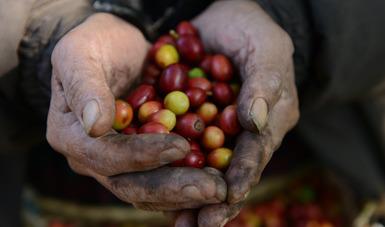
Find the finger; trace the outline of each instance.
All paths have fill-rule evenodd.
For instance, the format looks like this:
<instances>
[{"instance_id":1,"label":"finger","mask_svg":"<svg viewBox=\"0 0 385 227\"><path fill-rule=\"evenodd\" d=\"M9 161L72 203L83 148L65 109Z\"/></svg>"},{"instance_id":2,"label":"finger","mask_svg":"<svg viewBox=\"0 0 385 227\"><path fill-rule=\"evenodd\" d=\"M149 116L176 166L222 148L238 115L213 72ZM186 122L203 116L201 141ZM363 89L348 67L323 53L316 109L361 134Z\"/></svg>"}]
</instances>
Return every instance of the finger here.
<instances>
[{"instance_id":1,"label":"finger","mask_svg":"<svg viewBox=\"0 0 385 227\"><path fill-rule=\"evenodd\" d=\"M176 215L174 226L177 227L193 227L197 226L197 224L196 211L192 210L183 210L185 211L178 212L177 217Z\"/></svg>"},{"instance_id":2,"label":"finger","mask_svg":"<svg viewBox=\"0 0 385 227\"><path fill-rule=\"evenodd\" d=\"M53 75L62 87L64 93L65 101L70 109L70 110L74 112L78 120L81 122L85 132L92 136L101 136L111 129L114 117L115 107L114 97L106 81L104 72L99 63L88 59L83 56L74 56L70 54L64 54L67 52L62 50L65 53L57 54L53 54L52 62L53 68ZM60 65L66 63L72 66L68 68ZM70 57L74 59L66 59ZM54 52L58 53L59 51Z\"/></svg>"},{"instance_id":3,"label":"finger","mask_svg":"<svg viewBox=\"0 0 385 227\"><path fill-rule=\"evenodd\" d=\"M190 201L188 202L177 203L159 202L149 202L133 203L133 204L135 208L147 211L170 211L168 212L178 211L182 209L192 209L201 207L207 204L200 202L202 201Z\"/></svg>"},{"instance_id":4,"label":"finger","mask_svg":"<svg viewBox=\"0 0 385 227\"><path fill-rule=\"evenodd\" d=\"M91 169L101 175L108 176L114 175L122 173L152 169L182 158L189 152L190 148L188 142L183 138L179 136L171 134L157 134L125 135L113 133L97 138L89 137L84 131L76 117L72 112L65 112L63 108L64 98L63 92L59 88L57 83L53 83L52 89L51 104L47 124L47 139L53 148L68 157Z\"/></svg>"},{"instance_id":5,"label":"finger","mask_svg":"<svg viewBox=\"0 0 385 227\"><path fill-rule=\"evenodd\" d=\"M64 124L61 128L48 129L48 133L56 136L49 139L50 144L54 145L54 149L84 165L101 175L106 176L110 176L123 173L153 169L183 158L189 151L189 144L185 139L177 135L165 134L145 134L137 135L109 134L95 139L87 136L81 127L79 123L75 120L69 129ZM63 123L70 122L76 118L69 112L68 115L61 118Z\"/></svg>"},{"instance_id":6,"label":"finger","mask_svg":"<svg viewBox=\"0 0 385 227\"><path fill-rule=\"evenodd\" d=\"M87 176L91 176L90 171L85 166L78 162L70 158L67 159L68 164L73 171L80 175Z\"/></svg>"},{"instance_id":7,"label":"finger","mask_svg":"<svg viewBox=\"0 0 385 227\"><path fill-rule=\"evenodd\" d=\"M197 221L196 217L197 213L197 209L193 210L189 209L191 210L168 211L164 211L163 213L165 216L167 218L171 220L172 220L173 226L191 226L193 227L197 225Z\"/></svg>"},{"instance_id":8,"label":"finger","mask_svg":"<svg viewBox=\"0 0 385 227\"><path fill-rule=\"evenodd\" d=\"M195 205L191 202L175 204L176 203L166 203L163 202L159 203L138 203L134 204L137 208L150 211L161 210L168 210L173 207L180 207L178 208L184 207L189 208L194 207L198 207L202 204L199 204L199 203ZM165 212L165 216L166 215L171 218L177 220L178 218L178 223L183 223L179 225L185 226L185 224L190 223L190 225L195 226L195 221L193 222L190 221L191 215L186 215L192 212L194 211L192 210L191 209L189 213L186 209L186 213L185 211L177 212ZM212 175L222 178L224 174L216 169L209 167L205 167L203 170L208 173ZM180 215L183 214L182 216Z\"/></svg>"},{"instance_id":9,"label":"finger","mask_svg":"<svg viewBox=\"0 0 385 227\"><path fill-rule=\"evenodd\" d=\"M240 94L238 98L238 111L239 119L241 124L245 129L250 131L259 132L263 130L266 125L268 121L269 115L269 110L271 110L279 99L281 95L282 91L282 82L280 74L276 72L267 71L265 72L251 73L254 75L248 75L243 82L242 87Z\"/></svg>"},{"instance_id":10,"label":"finger","mask_svg":"<svg viewBox=\"0 0 385 227\"><path fill-rule=\"evenodd\" d=\"M190 201L178 202L174 200L167 201L168 198L163 198L164 201L160 202L149 202L143 201L134 203L130 197L125 197L121 200L128 202L132 202L135 207L139 209L150 211L171 211L183 209L188 209L200 207L203 205L208 204L215 203L216 198L208 198L208 202L202 202L201 198L197 199L195 190L185 189L192 186L188 185L183 187L182 195L189 197L191 192L193 197ZM115 195L116 191L111 188L115 186L113 186L106 177L104 177L86 168L81 164L73 160L68 159L68 163L74 171L80 174L93 177L113 192ZM178 223L186 223L181 226L190 226L186 224L189 223L193 223L189 214L189 212L172 212L171 215L177 220L179 219ZM225 195L222 190L226 187L220 184L224 181L220 177L220 180L216 179L214 180L218 184L217 187L223 188L217 191L215 197L225 200ZM123 190L137 190L137 187L128 187ZM205 191L210 189L201 187L200 191L201 190ZM146 189L144 188L140 188L139 190ZM148 187L154 187L149 185ZM189 211L192 212L192 210Z\"/></svg>"},{"instance_id":11,"label":"finger","mask_svg":"<svg viewBox=\"0 0 385 227\"><path fill-rule=\"evenodd\" d=\"M203 170L192 168L181 168L163 167L151 171L131 173L110 177L102 177L95 174L95 178L102 184L111 191L119 198L124 201L138 204L143 207L150 207L150 209L163 210L175 210L196 208L206 204L212 204L222 202L226 197L226 183L222 178L208 173Z\"/></svg>"},{"instance_id":12,"label":"finger","mask_svg":"<svg viewBox=\"0 0 385 227\"><path fill-rule=\"evenodd\" d=\"M198 226L203 227L222 227L231 220L238 215L239 212L242 206L240 203L232 205L228 205L227 203L220 203L222 204L218 204L206 206L200 210L198 217Z\"/></svg>"},{"instance_id":13,"label":"finger","mask_svg":"<svg viewBox=\"0 0 385 227\"><path fill-rule=\"evenodd\" d=\"M205 167L203 170L208 173L212 175L213 175L223 178L224 176L224 174L220 171L217 169L210 167Z\"/></svg>"},{"instance_id":14,"label":"finger","mask_svg":"<svg viewBox=\"0 0 385 227\"><path fill-rule=\"evenodd\" d=\"M138 202L133 204L136 208L148 211L161 211L187 209L196 207L200 207L203 205L201 201L196 201L192 201L184 202ZM196 226L196 217L193 210L186 210L178 212L167 212L168 216L176 220L176 223L180 223L175 226ZM95 177L95 175L97 179L103 179L103 177L91 171L85 167L81 164L71 159L68 159L68 162L72 170L79 174L87 176Z\"/></svg>"},{"instance_id":15,"label":"finger","mask_svg":"<svg viewBox=\"0 0 385 227\"><path fill-rule=\"evenodd\" d=\"M298 103L292 95L286 95L285 92L280 101L276 104L274 109L271 112L271 117L265 130L259 134L254 134L250 132L244 132L239 136L236 147L235 147L231 163L226 173L226 179L228 183L228 202L233 204L243 200L247 195L252 185L256 184L258 182L262 172L270 159L273 153L279 146L284 136L296 123L299 117Z\"/></svg>"}]
</instances>

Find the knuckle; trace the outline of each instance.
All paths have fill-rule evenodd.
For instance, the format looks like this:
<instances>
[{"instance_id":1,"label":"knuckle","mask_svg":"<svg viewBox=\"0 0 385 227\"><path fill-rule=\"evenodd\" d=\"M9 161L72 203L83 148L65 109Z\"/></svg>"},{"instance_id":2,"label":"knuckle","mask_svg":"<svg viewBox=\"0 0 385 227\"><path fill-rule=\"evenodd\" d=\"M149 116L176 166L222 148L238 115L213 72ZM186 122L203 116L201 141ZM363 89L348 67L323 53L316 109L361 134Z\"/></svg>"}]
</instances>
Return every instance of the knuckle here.
<instances>
[{"instance_id":1,"label":"knuckle","mask_svg":"<svg viewBox=\"0 0 385 227\"><path fill-rule=\"evenodd\" d=\"M121 200L130 203L136 202L141 200L139 194L138 189L134 187L128 182L122 183L122 179L115 177L107 177L106 184L107 188L116 196Z\"/></svg>"},{"instance_id":2,"label":"knuckle","mask_svg":"<svg viewBox=\"0 0 385 227\"><path fill-rule=\"evenodd\" d=\"M54 126L52 126L49 119L47 123L47 127L46 136L45 134L46 139L49 144L54 150L59 151L61 150L61 144L58 140L58 138L60 138L57 133Z\"/></svg>"},{"instance_id":3,"label":"knuckle","mask_svg":"<svg viewBox=\"0 0 385 227\"><path fill-rule=\"evenodd\" d=\"M289 126L289 130L296 125L300 118L300 111L298 98L295 94L294 96L291 96L288 102L288 106L290 109L288 117L289 123L291 123Z\"/></svg>"},{"instance_id":4,"label":"knuckle","mask_svg":"<svg viewBox=\"0 0 385 227\"><path fill-rule=\"evenodd\" d=\"M293 111L292 118L293 126L299 121L300 117L300 111L298 107L296 107L296 109L295 107Z\"/></svg>"},{"instance_id":5,"label":"knuckle","mask_svg":"<svg viewBox=\"0 0 385 227\"><path fill-rule=\"evenodd\" d=\"M82 80L78 79L80 78L73 77L69 83L67 89L67 96L66 94L67 102L72 106L84 97L81 91L82 90L81 88Z\"/></svg>"},{"instance_id":6,"label":"knuckle","mask_svg":"<svg viewBox=\"0 0 385 227\"><path fill-rule=\"evenodd\" d=\"M68 164L71 169L76 173L81 175L85 175L85 171L83 167L82 169L79 164L75 164L72 160L68 160Z\"/></svg>"},{"instance_id":7,"label":"knuckle","mask_svg":"<svg viewBox=\"0 0 385 227\"><path fill-rule=\"evenodd\" d=\"M53 134L51 129L50 131L50 127L47 127L46 138L51 147L55 149L56 151L57 149L57 145L56 147L57 143L55 142L57 142L56 138L57 138L54 134L54 132Z\"/></svg>"},{"instance_id":8,"label":"knuckle","mask_svg":"<svg viewBox=\"0 0 385 227\"><path fill-rule=\"evenodd\" d=\"M290 36L286 31L282 30L281 30L280 34L282 46L283 46L282 48L288 52L286 53L290 53L290 57L294 52L294 45L292 40Z\"/></svg>"},{"instance_id":9,"label":"knuckle","mask_svg":"<svg viewBox=\"0 0 385 227\"><path fill-rule=\"evenodd\" d=\"M85 152L77 152L77 159L82 163L90 169L103 176L111 176L115 174L116 173L112 170L112 166L111 168L106 165L105 161L96 158L98 152L91 152L87 151Z\"/></svg>"},{"instance_id":10,"label":"knuckle","mask_svg":"<svg viewBox=\"0 0 385 227\"><path fill-rule=\"evenodd\" d=\"M274 94L279 93L281 92L282 88L282 79L281 73L272 71L274 72L269 73L271 74L270 75L267 80L264 86L266 86L266 88L272 91L273 91Z\"/></svg>"}]
</instances>

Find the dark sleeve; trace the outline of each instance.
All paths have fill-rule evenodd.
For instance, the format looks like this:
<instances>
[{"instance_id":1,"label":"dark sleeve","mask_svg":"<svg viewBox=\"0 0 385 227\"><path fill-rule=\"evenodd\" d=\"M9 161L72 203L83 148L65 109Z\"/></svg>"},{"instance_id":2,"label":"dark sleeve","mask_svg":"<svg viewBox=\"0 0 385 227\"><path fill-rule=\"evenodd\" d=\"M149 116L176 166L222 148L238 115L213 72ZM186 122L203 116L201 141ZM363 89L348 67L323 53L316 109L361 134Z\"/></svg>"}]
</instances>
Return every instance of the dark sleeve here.
<instances>
[{"instance_id":1,"label":"dark sleeve","mask_svg":"<svg viewBox=\"0 0 385 227\"><path fill-rule=\"evenodd\" d=\"M82 22L93 13L92 3L88 0L59 0L55 1L45 0L39 0L33 6L26 26L26 30L19 47L19 80L17 90L23 94L24 102L43 119L47 116L51 90L51 54L56 44L63 35Z\"/></svg>"},{"instance_id":2,"label":"dark sleeve","mask_svg":"<svg viewBox=\"0 0 385 227\"><path fill-rule=\"evenodd\" d=\"M150 23L143 11L141 5L141 1L101 0L59 0L55 1L45 0L37 0L33 6L26 27L26 31L19 47L19 81L17 90L23 94L24 100L41 119L45 119L48 112L51 89L51 54L57 42L69 31L84 21L87 17L96 12L105 12L113 14L122 18L138 27L144 34L148 36L149 32L148 28Z\"/></svg>"},{"instance_id":3,"label":"dark sleeve","mask_svg":"<svg viewBox=\"0 0 385 227\"><path fill-rule=\"evenodd\" d=\"M4 0L0 0L0 78L13 68L17 66L18 62L17 54L17 50L20 41L23 35L26 23L28 19L29 13L35 0L11 1Z\"/></svg>"},{"instance_id":4,"label":"dark sleeve","mask_svg":"<svg viewBox=\"0 0 385 227\"><path fill-rule=\"evenodd\" d=\"M50 99L51 61L50 57L53 49L58 40L67 32L87 18L93 11L91 2L87 0L34 0L12 1L0 0L0 107L0 145L1 149L0 153L7 152L26 151L31 146L44 140L45 122Z\"/></svg>"},{"instance_id":5,"label":"dark sleeve","mask_svg":"<svg viewBox=\"0 0 385 227\"><path fill-rule=\"evenodd\" d=\"M112 13L140 26L140 17L126 11L132 7L126 3L125 10L121 11L121 8L110 5L104 5L100 2L89 0L36 0L10 1L0 0L0 42L0 146L9 152L24 150L40 141L44 138L45 123L50 101L51 91L51 54L57 42L69 31L81 23L92 14L98 11Z\"/></svg>"},{"instance_id":6,"label":"dark sleeve","mask_svg":"<svg viewBox=\"0 0 385 227\"><path fill-rule=\"evenodd\" d=\"M364 1L358 0L341 1L327 0L319 0L315 1L309 1L309 9L313 26L314 39L315 45L314 63L312 67L312 83L310 83L309 90L319 87L323 90L321 96L323 102L349 102L359 100L366 97L377 88L380 83L383 83L385 75L385 30L384 26L385 16L385 1L381 0Z\"/></svg>"}]
</instances>

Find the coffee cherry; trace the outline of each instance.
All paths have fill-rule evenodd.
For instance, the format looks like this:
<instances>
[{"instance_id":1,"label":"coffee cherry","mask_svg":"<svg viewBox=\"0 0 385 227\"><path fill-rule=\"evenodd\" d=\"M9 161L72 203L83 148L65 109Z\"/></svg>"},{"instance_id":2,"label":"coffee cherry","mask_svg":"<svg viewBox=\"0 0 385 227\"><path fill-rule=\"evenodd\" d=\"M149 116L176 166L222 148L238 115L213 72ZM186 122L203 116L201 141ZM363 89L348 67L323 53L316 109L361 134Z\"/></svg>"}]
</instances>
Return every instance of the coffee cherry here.
<instances>
[{"instance_id":1,"label":"coffee cherry","mask_svg":"<svg viewBox=\"0 0 385 227\"><path fill-rule=\"evenodd\" d=\"M238 119L237 114L237 110L235 105L230 105L225 108L220 115L219 118L218 122L219 126L224 132L227 135L233 136L238 134L239 133L241 129Z\"/></svg>"},{"instance_id":2,"label":"coffee cherry","mask_svg":"<svg viewBox=\"0 0 385 227\"><path fill-rule=\"evenodd\" d=\"M185 64L179 63L179 64L185 72L185 73L187 76L190 70L190 67L189 66Z\"/></svg>"},{"instance_id":3,"label":"coffee cherry","mask_svg":"<svg viewBox=\"0 0 385 227\"><path fill-rule=\"evenodd\" d=\"M201 68L195 67L196 68L192 68L188 73L188 77L191 78L206 77L205 73Z\"/></svg>"},{"instance_id":4,"label":"coffee cherry","mask_svg":"<svg viewBox=\"0 0 385 227\"><path fill-rule=\"evenodd\" d=\"M219 170L223 170L227 168L229 165L231 160L232 154L232 150L231 150L227 148L217 148L209 153L207 157L207 160L208 166L215 168Z\"/></svg>"},{"instance_id":5,"label":"coffee cherry","mask_svg":"<svg viewBox=\"0 0 385 227\"><path fill-rule=\"evenodd\" d=\"M230 86L226 83L218 82L213 85L213 89L212 90L214 99L216 102L217 103L222 106L226 106L233 103L234 99L234 96L233 91Z\"/></svg>"},{"instance_id":6,"label":"coffee cherry","mask_svg":"<svg viewBox=\"0 0 385 227\"><path fill-rule=\"evenodd\" d=\"M201 152L202 152L200 146L197 142L191 140L190 142L189 140L190 147L190 149L193 153L194 151Z\"/></svg>"},{"instance_id":7,"label":"coffee cherry","mask_svg":"<svg viewBox=\"0 0 385 227\"><path fill-rule=\"evenodd\" d=\"M191 88L187 90L186 89L186 94L188 97L190 102L190 106L193 107L197 107L203 104L206 100L207 96L205 91L199 88Z\"/></svg>"},{"instance_id":8,"label":"coffee cherry","mask_svg":"<svg viewBox=\"0 0 385 227\"><path fill-rule=\"evenodd\" d=\"M222 130L219 128L215 126L208 126L204 131L202 138L202 143L205 148L209 150L212 150L223 146L225 140L225 136Z\"/></svg>"},{"instance_id":9,"label":"coffee cherry","mask_svg":"<svg viewBox=\"0 0 385 227\"><path fill-rule=\"evenodd\" d=\"M212 88L211 82L207 79L202 77L197 77L199 78L193 78L189 79L188 83L188 87L191 88L199 88L209 93Z\"/></svg>"},{"instance_id":10,"label":"coffee cherry","mask_svg":"<svg viewBox=\"0 0 385 227\"><path fill-rule=\"evenodd\" d=\"M171 34L166 34L168 35L163 35L159 37L156 41L156 42L160 42L164 44L170 44L175 46L176 43L175 42L174 36L173 38Z\"/></svg>"},{"instance_id":11,"label":"coffee cherry","mask_svg":"<svg viewBox=\"0 0 385 227\"><path fill-rule=\"evenodd\" d=\"M139 134L150 133L161 133L165 134L169 133L169 132L165 126L159 123L155 122L148 122L139 128L138 132Z\"/></svg>"},{"instance_id":12,"label":"coffee cherry","mask_svg":"<svg viewBox=\"0 0 385 227\"><path fill-rule=\"evenodd\" d=\"M176 32L180 35L190 35L197 36L198 34L197 30L196 29L190 22L186 21L183 21L179 23L176 28Z\"/></svg>"},{"instance_id":13,"label":"coffee cherry","mask_svg":"<svg viewBox=\"0 0 385 227\"><path fill-rule=\"evenodd\" d=\"M184 159L184 166L188 167L197 168L203 168L205 165L205 157L203 153L196 151L195 152L191 152L186 155Z\"/></svg>"},{"instance_id":14,"label":"coffee cherry","mask_svg":"<svg viewBox=\"0 0 385 227\"><path fill-rule=\"evenodd\" d=\"M190 105L189 100L186 94L180 91L174 91L166 95L164 100L164 104L165 108L169 109L177 115L181 115L187 112L189 108Z\"/></svg>"},{"instance_id":15,"label":"coffee cherry","mask_svg":"<svg viewBox=\"0 0 385 227\"><path fill-rule=\"evenodd\" d=\"M128 103L132 106L134 110L136 109L144 103L148 101L150 101L154 99L156 95L154 87L150 85L143 84L136 88L127 98Z\"/></svg>"},{"instance_id":16,"label":"coffee cherry","mask_svg":"<svg viewBox=\"0 0 385 227\"><path fill-rule=\"evenodd\" d=\"M131 122L133 118L133 110L131 106L127 102L118 99L118 100L115 101L115 116L114 120L113 127L115 130L121 130L127 127Z\"/></svg>"},{"instance_id":17,"label":"coffee cherry","mask_svg":"<svg viewBox=\"0 0 385 227\"><path fill-rule=\"evenodd\" d=\"M146 66L143 72L142 83L151 85L155 85L156 84L158 79L161 74L161 72L159 68L155 65L154 64L150 64Z\"/></svg>"},{"instance_id":18,"label":"coffee cherry","mask_svg":"<svg viewBox=\"0 0 385 227\"><path fill-rule=\"evenodd\" d=\"M178 24L175 30L171 30L168 34L160 37L151 48L148 54L149 64L144 67L140 86L132 91L127 98L127 105L131 106L131 110L129 122L133 120L133 112L137 113L134 124L125 123L124 113L117 108L117 116L114 120L119 123L113 127L128 135L139 133L170 133L185 137L189 141L191 150L186 157L170 164L170 166L204 168L207 156L201 152L210 152L209 166L222 170L226 169L229 164L231 156L231 150L223 147L225 143L225 138L233 139L240 133L241 129L237 116L236 106L236 99L240 90L240 85L237 78L233 78L233 65L227 57L221 54L206 54L197 29L189 22L183 21ZM223 110L220 114L219 109ZM142 125L134 125L138 123Z\"/></svg>"},{"instance_id":19,"label":"coffee cherry","mask_svg":"<svg viewBox=\"0 0 385 227\"><path fill-rule=\"evenodd\" d=\"M202 119L205 123L206 124L208 124L212 122L216 117L218 113L218 110L215 104L209 102L205 102L198 108L197 113Z\"/></svg>"},{"instance_id":20,"label":"coffee cherry","mask_svg":"<svg viewBox=\"0 0 385 227\"><path fill-rule=\"evenodd\" d=\"M206 73L211 73L211 69L212 57L211 55L205 55L203 59L200 64L200 68Z\"/></svg>"},{"instance_id":21,"label":"coffee cherry","mask_svg":"<svg viewBox=\"0 0 385 227\"><path fill-rule=\"evenodd\" d=\"M166 44L159 48L160 49L156 52L155 57L156 62L161 68L165 68L168 66L179 62L179 55L175 47L169 44Z\"/></svg>"},{"instance_id":22,"label":"coffee cherry","mask_svg":"<svg viewBox=\"0 0 385 227\"><path fill-rule=\"evenodd\" d=\"M143 123L146 122L151 115L161 110L162 108L162 103L161 103L157 101L149 101L140 106L138 113L138 117L139 121Z\"/></svg>"},{"instance_id":23,"label":"coffee cherry","mask_svg":"<svg viewBox=\"0 0 385 227\"><path fill-rule=\"evenodd\" d=\"M185 70L182 66L181 64L174 64L169 66L163 71L163 72L159 80L159 87L163 93L167 93L178 90L182 91L186 89L188 84L188 78Z\"/></svg>"},{"instance_id":24,"label":"coffee cherry","mask_svg":"<svg viewBox=\"0 0 385 227\"><path fill-rule=\"evenodd\" d=\"M155 122L160 123L166 127L168 131L171 131L174 127L176 124L176 117L174 113L167 109L163 109L159 111L150 116L149 121L151 122Z\"/></svg>"},{"instance_id":25,"label":"coffee cherry","mask_svg":"<svg viewBox=\"0 0 385 227\"><path fill-rule=\"evenodd\" d=\"M187 138L195 139L200 137L204 131L205 125L203 121L197 114L191 113L187 113L179 118L177 121L176 130L177 133Z\"/></svg>"},{"instance_id":26,"label":"coffee cherry","mask_svg":"<svg viewBox=\"0 0 385 227\"><path fill-rule=\"evenodd\" d=\"M203 46L201 42L196 36L188 35L182 35L178 38L177 43L177 47L180 54L183 59L188 62L193 63L199 63L203 57L204 55L204 50Z\"/></svg>"},{"instance_id":27,"label":"coffee cherry","mask_svg":"<svg viewBox=\"0 0 385 227\"><path fill-rule=\"evenodd\" d=\"M214 55L211 60L211 69L210 71L213 78L218 81L226 82L231 80L233 75L233 69L231 64L227 57L226 57L223 55Z\"/></svg>"},{"instance_id":28,"label":"coffee cherry","mask_svg":"<svg viewBox=\"0 0 385 227\"><path fill-rule=\"evenodd\" d=\"M175 167L184 167L185 165L185 159L184 158L179 160L173 161L170 165L170 166Z\"/></svg>"},{"instance_id":29,"label":"coffee cherry","mask_svg":"<svg viewBox=\"0 0 385 227\"><path fill-rule=\"evenodd\" d=\"M168 44L175 46L177 46L176 45L175 41L173 37L169 35L164 35L160 37L159 37L151 48L149 52L149 59L155 59L156 52L160 49L163 45Z\"/></svg>"},{"instance_id":30,"label":"coffee cherry","mask_svg":"<svg viewBox=\"0 0 385 227\"><path fill-rule=\"evenodd\" d=\"M124 128L121 132L124 134L128 135L137 134L137 130L138 130L137 128L132 126L127 126L129 127Z\"/></svg>"}]
</instances>

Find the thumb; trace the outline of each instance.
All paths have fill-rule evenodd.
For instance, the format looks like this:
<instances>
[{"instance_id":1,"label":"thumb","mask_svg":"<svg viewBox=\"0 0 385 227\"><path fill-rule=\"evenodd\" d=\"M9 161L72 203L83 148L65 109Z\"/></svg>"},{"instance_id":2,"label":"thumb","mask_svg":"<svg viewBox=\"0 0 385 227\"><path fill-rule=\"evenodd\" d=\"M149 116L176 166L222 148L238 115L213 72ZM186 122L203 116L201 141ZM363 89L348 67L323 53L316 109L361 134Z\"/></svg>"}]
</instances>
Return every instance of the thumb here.
<instances>
[{"instance_id":1,"label":"thumb","mask_svg":"<svg viewBox=\"0 0 385 227\"><path fill-rule=\"evenodd\" d=\"M106 134L111 128L113 123L115 112L115 99L106 81L102 70L98 70L94 65L91 70L86 68L85 64L72 70L57 70L53 62L53 76L56 76L63 89L66 102L69 108L76 116L81 123L86 133L93 137L97 137Z\"/></svg>"},{"instance_id":2,"label":"thumb","mask_svg":"<svg viewBox=\"0 0 385 227\"><path fill-rule=\"evenodd\" d=\"M271 110L279 99L281 95L282 91L282 83L280 74L269 71L263 71L248 76L243 82L240 94L238 100L238 110L239 120L243 127L244 128L250 131L261 132L267 124L269 118L269 114Z\"/></svg>"}]
</instances>

